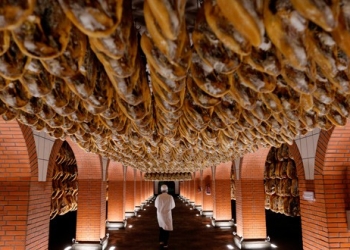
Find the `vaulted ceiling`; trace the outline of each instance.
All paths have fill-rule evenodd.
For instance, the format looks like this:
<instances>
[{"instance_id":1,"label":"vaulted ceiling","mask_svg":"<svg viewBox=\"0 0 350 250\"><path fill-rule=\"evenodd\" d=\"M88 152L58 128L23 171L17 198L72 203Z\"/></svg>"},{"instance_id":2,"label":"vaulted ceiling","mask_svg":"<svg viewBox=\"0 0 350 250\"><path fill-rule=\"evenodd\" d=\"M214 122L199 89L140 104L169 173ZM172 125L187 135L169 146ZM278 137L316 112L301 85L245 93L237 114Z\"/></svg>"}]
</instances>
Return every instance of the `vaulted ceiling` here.
<instances>
[{"instance_id":1,"label":"vaulted ceiling","mask_svg":"<svg viewBox=\"0 0 350 250\"><path fill-rule=\"evenodd\" d=\"M24 1L7 1L0 3L0 112L4 120L16 119L38 131L44 131L54 137L62 140L69 137L83 149L148 173L187 173L238 158L261 147L279 147L284 143L292 143L295 137L317 128L327 130L334 126L344 126L349 115L350 95L349 65L350 47L350 3L346 1L271 0L234 1L218 0L195 1L173 0L123 1L28 0Z\"/></svg>"}]
</instances>

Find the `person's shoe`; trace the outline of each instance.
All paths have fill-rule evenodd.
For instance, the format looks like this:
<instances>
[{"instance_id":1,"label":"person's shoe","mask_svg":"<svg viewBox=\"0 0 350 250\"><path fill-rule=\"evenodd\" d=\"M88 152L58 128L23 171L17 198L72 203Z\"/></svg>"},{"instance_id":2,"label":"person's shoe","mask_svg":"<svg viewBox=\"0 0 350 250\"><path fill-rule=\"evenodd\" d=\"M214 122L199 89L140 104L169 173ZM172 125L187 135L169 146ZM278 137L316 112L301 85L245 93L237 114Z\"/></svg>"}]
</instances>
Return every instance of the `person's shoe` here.
<instances>
[{"instance_id":1,"label":"person's shoe","mask_svg":"<svg viewBox=\"0 0 350 250\"><path fill-rule=\"evenodd\" d=\"M163 248L168 248L168 245L164 245Z\"/></svg>"},{"instance_id":2,"label":"person's shoe","mask_svg":"<svg viewBox=\"0 0 350 250\"><path fill-rule=\"evenodd\" d=\"M160 245L163 245L165 243L163 242L159 242Z\"/></svg>"}]
</instances>

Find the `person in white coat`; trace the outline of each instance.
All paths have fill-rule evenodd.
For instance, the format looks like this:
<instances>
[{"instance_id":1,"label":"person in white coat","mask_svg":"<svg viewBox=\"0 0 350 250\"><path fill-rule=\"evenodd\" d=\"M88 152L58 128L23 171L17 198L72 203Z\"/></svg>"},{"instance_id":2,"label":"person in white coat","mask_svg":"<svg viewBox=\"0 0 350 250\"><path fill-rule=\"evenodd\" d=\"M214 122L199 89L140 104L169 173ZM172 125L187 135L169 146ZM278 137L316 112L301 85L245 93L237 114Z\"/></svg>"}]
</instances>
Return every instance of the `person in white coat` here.
<instances>
[{"instance_id":1,"label":"person in white coat","mask_svg":"<svg viewBox=\"0 0 350 250\"><path fill-rule=\"evenodd\" d=\"M169 247L168 246L168 242L170 231L173 231L172 210L175 206L174 197L168 194L168 189L167 185L162 185L161 188L161 194L157 196L156 200L155 201L155 206L157 209L157 218L160 230L159 236L159 240L160 244L161 245L165 248Z\"/></svg>"}]
</instances>

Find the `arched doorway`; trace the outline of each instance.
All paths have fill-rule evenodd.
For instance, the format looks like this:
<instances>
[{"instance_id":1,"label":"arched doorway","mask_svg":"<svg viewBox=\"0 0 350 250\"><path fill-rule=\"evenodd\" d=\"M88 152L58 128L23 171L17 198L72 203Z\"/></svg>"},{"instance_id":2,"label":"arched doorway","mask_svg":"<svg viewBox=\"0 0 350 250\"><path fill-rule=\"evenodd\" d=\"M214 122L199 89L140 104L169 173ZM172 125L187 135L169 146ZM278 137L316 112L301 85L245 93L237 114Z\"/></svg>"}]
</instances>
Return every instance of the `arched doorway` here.
<instances>
[{"instance_id":1,"label":"arched doorway","mask_svg":"<svg viewBox=\"0 0 350 250\"><path fill-rule=\"evenodd\" d=\"M76 237L77 206L78 193L77 168L76 160L73 152L68 143L64 142L61 147L55 160L52 176L52 188L51 203L50 222L49 245L49 249L54 250L61 250L72 244L72 239Z\"/></svg>"},{"instance_id":2,"label":"arched doorway","mask_svg":"<svg viewBox=\"0 0 350 250\"><path fill-rule=\"evenodd\" d=\"M265 195L265 202L266 224L267 236L271 238L271 243L275 244L278 248L285 249L303 249L301 224L300 209L300 203L298 185L297 167L293 158L289 152L289 148L287 144L284 144L279 148L272 147L270 150L266 160L264 173Z\"/></svg>"},{"instance_id":3,"label":"arched doorway","mask_svg":"<svg viewBox=\"0 0 350 250\"><path fill-rule=\"evenodd\" d=\"M168 193L172 195L175 195L175 182L173 181L159 181L158 186L158 192L160 195L161 191L161 186L164 184L168 186Z\"/></svg>"}]
</instances>

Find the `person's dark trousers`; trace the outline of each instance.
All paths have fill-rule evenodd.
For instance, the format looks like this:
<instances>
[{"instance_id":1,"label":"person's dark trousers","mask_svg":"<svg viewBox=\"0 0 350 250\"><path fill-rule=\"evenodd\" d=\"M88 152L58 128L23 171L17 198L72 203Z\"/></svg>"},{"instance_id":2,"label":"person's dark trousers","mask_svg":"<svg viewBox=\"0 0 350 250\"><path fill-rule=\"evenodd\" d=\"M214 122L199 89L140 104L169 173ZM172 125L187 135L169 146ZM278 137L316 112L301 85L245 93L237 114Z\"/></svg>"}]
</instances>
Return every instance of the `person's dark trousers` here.
<instances>
[{"instance_id":1,"label":"person's dark trousers","mask_svg":"<svg viewBox=\"0 0 350 250\"><path fill-rule=\"evenodd\" d=\"M169 231L165 230L161 227L159 227L160 231L159 236L159 241L164 243L165 246L168 245L169 233Z\"/></svg>"}]
</instances>

